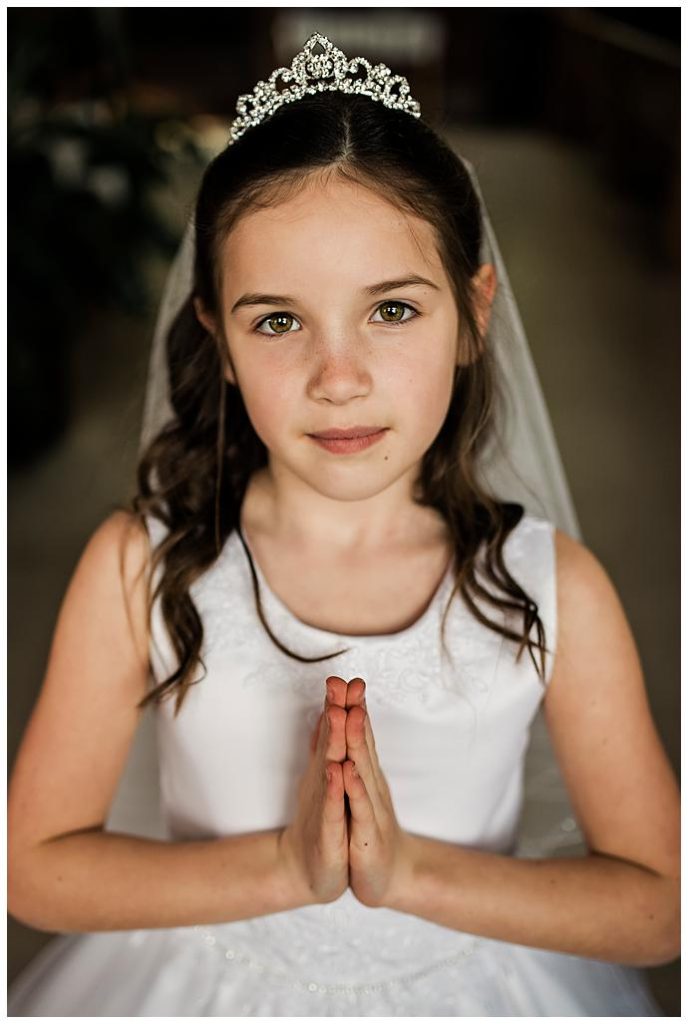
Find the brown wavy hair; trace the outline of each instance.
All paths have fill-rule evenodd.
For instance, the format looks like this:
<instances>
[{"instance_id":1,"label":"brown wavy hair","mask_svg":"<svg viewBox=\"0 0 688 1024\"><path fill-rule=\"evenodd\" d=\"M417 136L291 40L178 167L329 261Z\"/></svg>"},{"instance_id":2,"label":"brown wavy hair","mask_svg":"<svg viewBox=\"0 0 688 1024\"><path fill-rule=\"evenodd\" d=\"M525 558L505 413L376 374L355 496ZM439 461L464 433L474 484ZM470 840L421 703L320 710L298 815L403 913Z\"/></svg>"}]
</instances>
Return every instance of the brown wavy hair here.
<instances>
[{"instance_id":1,"label":"brown wavy hair","mask_svg":"<svg viewBox=\"0 0 688 1024\"><path fill-rule=\"evenodd\" d=\"M494 358L477 328L472 280L480 265L481 221L479 202L467 170L459 158L425 122L361 96L330 92L286 104L219 154L205 170L195 206L196 243L192 292L172 324L167 337L167 368L173 417L143 451L137 471L137 491L127 509L145 525L145 515L159 518L167 533L152 555L151 571L162 565L161 578L149 595L148 617L157 598L179 667L147 693L138 707L176 695L175 716L190 686L203 680L192 678L199 663L202 667L203 626L189 588L215 561L233 529L238 533L250 566L258 617L277 648L289 657L305 663L330 660L344 651L311 659L287 648L271 630L263 612L256 570L240 529L240 510L251 474L268 464L267 450L250 423L240 391L223 377L229 350L198 322L192 301L197 297L210 316L221 324L221 245L241 216L253 209L277 205L296 193L310 175L335 176L363 185L430 224L457 303L466 360L456 368L453 391L445 422L423 457L414 489L414 502L438 510L448 525L456 554L454 585L442 619L442 645L449 604L458 591L480 623L518 644L517 662L527 647L539 678L545 678L545 633L537 605L505 568L503 543L525 513L522 505L495 500L479 483L475 469L478 456L495 432L498 389ZM475 603L479 597L502 613L502 621L493 620ZM479 552L484 543L483 580L478 578ZM518 631L506 624L514 614L521 621Z\"/></svg>"}]
</instances>

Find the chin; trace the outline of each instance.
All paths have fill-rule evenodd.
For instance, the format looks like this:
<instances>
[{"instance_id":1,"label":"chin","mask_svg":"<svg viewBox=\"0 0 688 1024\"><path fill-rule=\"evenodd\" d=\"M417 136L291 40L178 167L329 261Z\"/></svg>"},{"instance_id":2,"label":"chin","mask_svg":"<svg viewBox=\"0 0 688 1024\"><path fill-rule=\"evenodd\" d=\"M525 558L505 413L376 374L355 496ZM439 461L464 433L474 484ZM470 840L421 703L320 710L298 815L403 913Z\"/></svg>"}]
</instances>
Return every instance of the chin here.
<instances>
[{"instance_id":1,"label":"chin","mask_svg":"<svg viewBox=\"0 0 688 1024\"><path fill-rule=\"evenodd\" d=\"M392 485L399 475L393 471L388 462L371 462L370 465L354 467L348 466L336 466L305 475L302 479L318 493L333 500L344 502L362 501L374 497Z\"/></svg>"}]
</instances>

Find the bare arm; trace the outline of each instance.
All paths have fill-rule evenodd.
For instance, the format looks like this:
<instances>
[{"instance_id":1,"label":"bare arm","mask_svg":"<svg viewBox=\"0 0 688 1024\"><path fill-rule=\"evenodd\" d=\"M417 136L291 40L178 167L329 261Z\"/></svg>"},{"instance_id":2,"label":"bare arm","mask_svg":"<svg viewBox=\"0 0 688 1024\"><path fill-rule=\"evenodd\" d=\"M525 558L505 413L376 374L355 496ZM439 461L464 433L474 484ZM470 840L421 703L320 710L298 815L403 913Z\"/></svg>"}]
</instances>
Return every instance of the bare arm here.
<instances>
[{"instance_id":1,"label":"bare arm","mask_svg":"<svg viewBox=\"0 0 688 1024\"><path fill-rule=\"evenodd\" d=\"M405 887L387 904L400 911L414 914L451 928L504 941L635 966L648 967L670 962L680 954L677 883L642 866L599 854L573 858L521 859L467 848L408 834L413 873Z\"/></svg>"},{"instance_id":2,"label":"bare arm","mask_svg":"<svg viewBox=\"0 0 688 1024\"><path fill-rule=\"evenodd\" d=\"M61 837L32 849L20 869L13 869L8 907L12 914L32 928L53 932L75 932L172 927L239 920L289 909L305 902L284 871L278 848L279 830L206 840L167 842L93 830Z\"/></svg>"},{"instance_id":3,"label":"bare arm","mask_svg":"<svg viewBox=\"0 0 688 1024\"><path fill-rule=\"evenodd\" d=\"M364 786L344 770L353 821L350 861L358 866L352 886L359 900L371 893L370 905L384 905L460 930L510 942L637 966L651 966L675 960L680 950L680 831L678 786L652 721L636 646L616 592L600 564L587 549L559 531L557 537L559 634L555 667L544 701L545 716L566 785L590 851L589 857L527 860L481 851L406 833L397 838L391 804L376 777L379 773L372 740L363 738L371 723L357 711L347 718L347 751L358 767Z\"/></svg>"},{"instance_id":4,"label":"bare arm","mask_svg":"<svg viewBox=\"0 0 688 1024\"><path fill-rule=\"evenodd\" d=\"M135 707L145 693L148 674L148 640L145 609L145 576L149 555L147 535L120 512L101 525L87 545L60 608L43 686L16 759L9 788L8 911L29 926L47 931L81 931L173 926L233 920L274 912L312 901L312 896L295 883L293 868L286 872L280 852L279 830L208 840L170 843L103 831L104 824L141 712Z\"/></svg>"}]
</instances>

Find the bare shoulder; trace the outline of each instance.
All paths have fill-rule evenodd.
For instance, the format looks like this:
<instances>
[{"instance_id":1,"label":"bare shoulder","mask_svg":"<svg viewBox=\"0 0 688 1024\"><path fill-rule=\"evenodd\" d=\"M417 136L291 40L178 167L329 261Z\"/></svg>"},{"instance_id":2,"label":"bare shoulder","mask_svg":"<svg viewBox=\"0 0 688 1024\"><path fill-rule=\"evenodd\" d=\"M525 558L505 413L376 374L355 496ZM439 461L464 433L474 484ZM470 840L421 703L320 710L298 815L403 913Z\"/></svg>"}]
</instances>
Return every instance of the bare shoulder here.
<instances>
[{"instance_id":1,"label":"bare shoulder","mask_svg":"<svg viewBox=\"0 0 688 1024\"><path fill-rule=\"evenodd\" d=\"M610 588L614 588L607 571L594 553L582 543L558 528L555 531L555 541L557 568L557 582L559 591L562 597L572 596L571 589L576 595L585 594L591 598L596 591L609 593Z\"/></svg>"},{"instance_id":2,"label":"bare shoulder","mask_svg":"<svg viewBox=\"0 0 688 1024\"><path fill-rule=\"evenodd\" d=\"M630 675L632 670L637 674L640 669L635 642L617 590L605 567L594 553L582 543L560 529L555 530L557 615L557 641L553 675L546 695L546 706L553 707L566 684L565 680L580 670L580 666L590 658L602 658L600 666L605 666L608 673L614 670ZM579 681L577 685L578 694L583 684Z\"/></svg>"},{"instance_id":3,"label":"bare shoulder","mask_svg":"<svg viewBox=\"0 0 688 1024\"><path fill-rule=\"evenodd\" d=\"M674 878L679 870L679 804L677 783L654 723L638 648L617 589L599 558L583 544L558 529L555 536L557 563L557 638L553 672L543 703L545 719L573 805L590 849L627 859Z\"/></svg>"},{"instance_id":4,"label":"bare shoulder","mask_svg":"<svg viewBox=\"0 0 688 1024\"><path fill-rule=\"evenodd\" d=\"M148 533L138 517L123 509L117 509L106 518L93 532L85 549L85 555L108 557L117 554L128 578L131 580L141 572L148 562L150 547Z\"/></svg>"},{"instance_id":5,"label":"bare shoulder","mask_svg":"<svg viewBox=\"0 0 688 1024\"><path fill-rule=\"evenodd\" d=\"M140 519L124 509L116 509L92 533L86 543L79 565L87 565L91 562L107 563L117 558L130 582L144 569L148 561L150 549L148 534Z\"/></svg>"}]
</instances>

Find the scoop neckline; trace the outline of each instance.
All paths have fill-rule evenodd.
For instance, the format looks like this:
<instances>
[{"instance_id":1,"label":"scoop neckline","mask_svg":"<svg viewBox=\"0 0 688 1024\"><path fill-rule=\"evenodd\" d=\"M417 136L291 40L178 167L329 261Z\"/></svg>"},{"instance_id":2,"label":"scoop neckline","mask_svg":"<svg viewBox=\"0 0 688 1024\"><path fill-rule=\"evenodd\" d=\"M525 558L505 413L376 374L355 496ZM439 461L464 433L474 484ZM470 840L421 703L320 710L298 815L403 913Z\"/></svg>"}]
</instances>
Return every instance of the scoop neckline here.
<instances>
[{"instance_id":1,"label":"scoop neckline","mask_svg":"<svg viewBox=\"0 0 688 1024\"><path fill-rule=\"evenodd\" d=\"M275 593L270 586L258 562L245 533L240 524L233 532L238 544L244 543L251 556L261 588L261 594L265 594L270 602L294 625L301 630L314 636L360 644L366 644L398 642L422 630L434 614L438 603L450 583L455 561L453 554L424 612L409 626L399 631L391 633L361 634L347 634L319 628L305 622L295 615Z\"/></svg>"}]
</instances>

